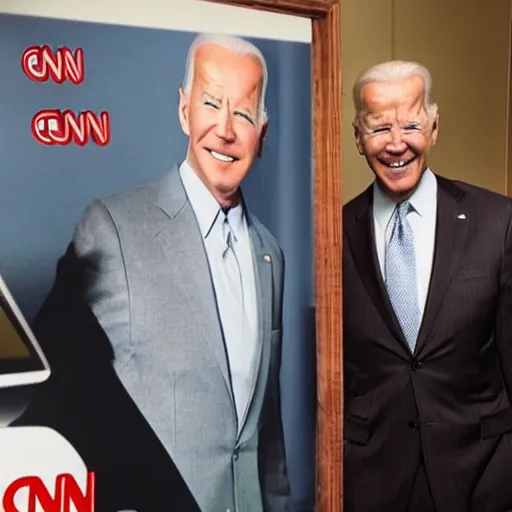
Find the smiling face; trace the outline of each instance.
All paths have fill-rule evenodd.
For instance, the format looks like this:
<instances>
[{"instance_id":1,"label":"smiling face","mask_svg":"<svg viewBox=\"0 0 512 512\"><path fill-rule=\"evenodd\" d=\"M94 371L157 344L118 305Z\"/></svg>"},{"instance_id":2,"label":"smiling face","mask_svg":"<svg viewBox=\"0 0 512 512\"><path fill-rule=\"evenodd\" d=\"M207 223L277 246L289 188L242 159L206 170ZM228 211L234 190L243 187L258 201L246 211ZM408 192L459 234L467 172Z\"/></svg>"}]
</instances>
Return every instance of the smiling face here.
<instances>
[{"instance_id":1,"label":"smiling face","mask_svg":"<svg viewBox=\"0 0 512 512\"><path fill-rule=\"evenodd\" d=\"M189 96L180 88L179 116L182 129L189 137L188 162L219 203L224 206L237 204L239 186L249 171L254 160L260 150L266 126L261 124L259 113L260 90L263 77L262 68L256 57L249 55L239 55L214 44L205 44L196 51L193 83Z\"/></svg>"},{"instance_id":2,"label":"smiling face","mask_svg":"<svg viewBox=\"0 0 512 512\"><path fill-rule=\"evenodd\" d=\"M370 82L361 89L362 112L355 129L356 143L360 154L364 155L382 190L394 201L401 201L410 196L420 181L421 176L427 165L426 161L429 151L436 144L438 132L438 116L431 117L425 109L425 89L423 81L420 77L412 77L390 83Z\"/></svg>"}]
</instances>

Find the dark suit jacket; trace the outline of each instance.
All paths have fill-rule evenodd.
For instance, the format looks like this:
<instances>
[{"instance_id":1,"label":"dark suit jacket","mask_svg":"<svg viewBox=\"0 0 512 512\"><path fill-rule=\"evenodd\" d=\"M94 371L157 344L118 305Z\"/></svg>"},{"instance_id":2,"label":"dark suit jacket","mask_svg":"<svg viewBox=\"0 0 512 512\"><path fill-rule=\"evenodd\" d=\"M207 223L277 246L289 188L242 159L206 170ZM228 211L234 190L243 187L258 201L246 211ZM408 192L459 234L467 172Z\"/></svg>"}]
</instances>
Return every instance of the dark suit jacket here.
<instances>
[{"instance_id":1,"label":"dark suit jacket","mask_svg":"<svg viewBox=\"0 0 512 512\"><path fill-rule=\"evenodd\" d=\"M438 177L438 208L434 259L427 302L415 352L410 353L388 298L379 268L374 240L371 187L344 207L344 341L345 403L344 424L345 452L344 481L345 512L406 512L416 471L422 457L438 512L502 512L512 507L512 205L508 198L462 183Z\"/></svg>"}]
</instances>

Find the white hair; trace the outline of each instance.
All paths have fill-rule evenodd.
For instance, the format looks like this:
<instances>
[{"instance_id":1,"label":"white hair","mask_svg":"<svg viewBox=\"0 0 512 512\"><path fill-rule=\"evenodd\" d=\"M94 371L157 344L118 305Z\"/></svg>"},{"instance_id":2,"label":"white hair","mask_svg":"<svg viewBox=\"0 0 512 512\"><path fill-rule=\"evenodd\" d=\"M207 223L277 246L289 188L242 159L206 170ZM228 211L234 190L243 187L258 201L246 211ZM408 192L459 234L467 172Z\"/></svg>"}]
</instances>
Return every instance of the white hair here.
<instances>
[{"instance_id":1,"label":"white hair","mask_svg":"<svg viewBox=\"0 0 512 512\"><path fill-rule=\"evenodd\" d=\"M183 90L187 97L190 93L194 79L195 63L195 56L198 49L203 46L209 44L219 46L238 55L244 56L246 55L253 56L259 61L262 71L262 77L259 95L258 110L258 122L260 125L267 121L268 117L265 105L265 101L268 78L268 72L266 62L262 53L255 45L244 39L235 36L219 34L199 34L194 40L189 48L186 63L184 79L182 84Z\"/></svg>"},{"instance_id":2,"label":"white hair","mask_svg":"<svg viewBox=\"0 0 512 512\"><path fill-rule=\"evenodd\" d=\"M369 83L375 82L388 83L388 84L396 81L414 77L418 77L423 80L425 92L425 106L428 116L432 119L436 116L438 109L438 105L432 101L432 78L428 69L424 66L416 62L409 62L396 60L378 64L368 69L361 74L356 81L353 88L353 99L356 112L356 123L363 108L361 93L363 87Z\"/></svg>"}]
</instances>

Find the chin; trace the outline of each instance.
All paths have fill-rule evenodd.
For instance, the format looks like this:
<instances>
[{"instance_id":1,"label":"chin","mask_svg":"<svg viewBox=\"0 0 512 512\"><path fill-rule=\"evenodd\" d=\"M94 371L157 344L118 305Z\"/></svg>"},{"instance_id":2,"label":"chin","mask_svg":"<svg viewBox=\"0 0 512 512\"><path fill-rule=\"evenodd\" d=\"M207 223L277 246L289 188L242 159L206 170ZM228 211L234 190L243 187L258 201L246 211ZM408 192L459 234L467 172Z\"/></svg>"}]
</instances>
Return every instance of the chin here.
<instances>
[{"instance_id":1,"label":"chin","mask_svg":"<svg viewBox=\"0 0 512 512\"><path fill-rule=\"evenodd\" d=\"M217 192L222 196L227 198L232 196L237 193L240 184L237 182L227 182L224 180L221 180L214 182L214 187Z\"/></svg>"},{"instance_id":2,"label":"chin","mask_svg":"<svg viewBox=\"0 0 512 512\"><path fill-rule=\"evenodd\" d=\"M411 172L401 178L393 177L389 177L387 173L380 177L379 180L384 190L388 192L388 195L404 198L414 190L419 182L421 175L416 172Z\"/></svg>"}]
</instances>

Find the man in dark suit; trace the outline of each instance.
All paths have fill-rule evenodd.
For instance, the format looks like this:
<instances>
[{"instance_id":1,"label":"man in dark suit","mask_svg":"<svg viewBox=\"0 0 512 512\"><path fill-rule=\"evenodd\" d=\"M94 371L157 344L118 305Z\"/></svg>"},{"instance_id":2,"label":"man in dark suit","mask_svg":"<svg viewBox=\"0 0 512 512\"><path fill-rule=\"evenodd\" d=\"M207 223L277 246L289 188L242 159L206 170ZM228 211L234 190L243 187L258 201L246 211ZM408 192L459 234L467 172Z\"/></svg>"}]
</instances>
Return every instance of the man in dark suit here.
<instances>
[{"instance_id":1,"label":"man in dark suit","mask_svg":"<svg viewBox=\"0 0 512 512\"><path fill-rule=\"evenodd\" d=\"M378 65L361 74L354 87L356 145L375 175L375 183L344 207L344 360L345 382L344 445L344 512L503 512L512 508L512 203L507 197L435 175L427 166L427 157L438 136L439 117L436 104L431 101L431 78L427 69L416 63L394 61Z\"/></svg>"}]
</instances>

